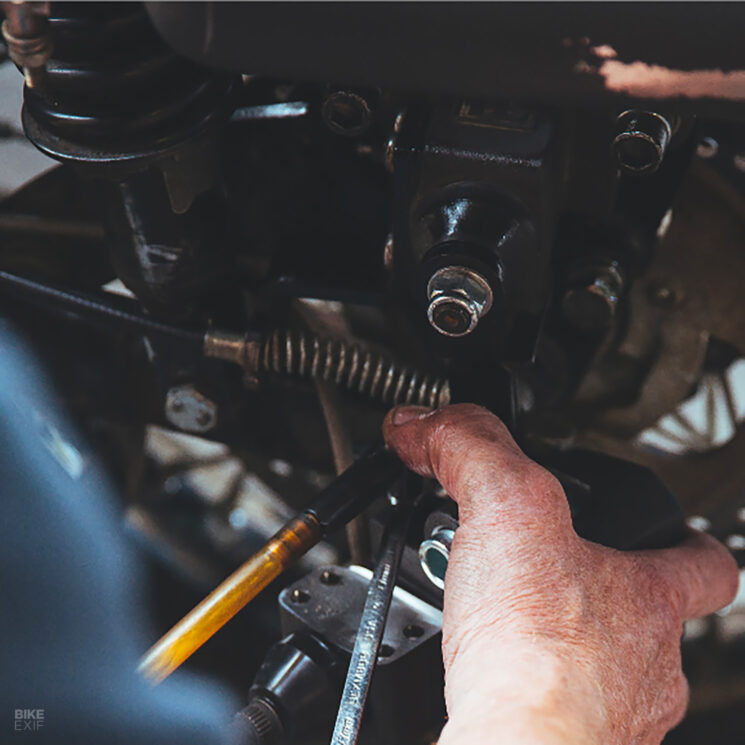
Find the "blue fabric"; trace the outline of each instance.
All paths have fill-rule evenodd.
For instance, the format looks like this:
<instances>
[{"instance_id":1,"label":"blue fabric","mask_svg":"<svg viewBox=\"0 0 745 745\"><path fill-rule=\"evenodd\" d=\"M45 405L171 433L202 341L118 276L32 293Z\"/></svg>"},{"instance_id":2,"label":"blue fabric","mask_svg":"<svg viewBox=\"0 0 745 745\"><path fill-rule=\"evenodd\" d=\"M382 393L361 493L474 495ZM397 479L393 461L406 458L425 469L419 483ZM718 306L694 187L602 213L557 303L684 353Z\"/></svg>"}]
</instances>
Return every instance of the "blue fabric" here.
<instances>
[{"instance_id":1,"label":"blue fabric","mask_svg":"<svg viewBox=\"0 0 745 745\"><path fill-rule=\"evenodd\" d=\"M119 526L110 485L94 463L83 460L79 439L57 410L52 393L28 351L7 327L0 324L0 743L28 742L80 745L219 744L230 742L230 721L238 706L229 693L210 682L180 671L156 688L141 679L135 670L139 657L156 638L144 620L140 565ZM43 710L43 724L37 730L33 714L16 719L16 710Z\"/></svg>"}]
</instances>

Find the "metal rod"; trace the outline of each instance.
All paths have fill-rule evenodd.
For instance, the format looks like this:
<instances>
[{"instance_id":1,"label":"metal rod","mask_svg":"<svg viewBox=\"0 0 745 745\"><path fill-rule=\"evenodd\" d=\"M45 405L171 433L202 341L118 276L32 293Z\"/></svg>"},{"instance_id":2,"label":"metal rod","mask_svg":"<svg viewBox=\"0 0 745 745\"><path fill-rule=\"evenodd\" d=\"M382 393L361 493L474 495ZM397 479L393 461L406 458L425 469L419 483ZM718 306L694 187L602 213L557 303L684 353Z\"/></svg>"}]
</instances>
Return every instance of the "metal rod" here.
<instances>
[{"instance_id":1,"label":"metal rod","mask_svg":"<svg viewBox=\"0 0 745 745\"><path fill-rule=\"evenodd\" d=\"M13 213L0 213L0 232L7 233L15 233L97 241L105 239L105 233L102 225L92 222L49 217L40 215ZM25 136L21 133L17 133L21 139Z\"/></svg>"},{"instance_id":2,"label":"metal rod","mask_svg":"<svg viewBox=\"0 0 745 745\"><path fill-rule=\"evenodd\" d=\"M362 716L384 631L407 531L411 509L408 505L397 507L394 512L379 560L370 583L346 678L341 701L330 745L355 745L358 740Z\"/></svg>"},{"instance_id":3,"label":"metal rod","mask_svg":"<svg viewBox=\"0 0 745 745\"><path fill-rule=\"evenodd\" d=\"M153 646L141 660L137 669L153 682L158 683L167 677L297 559L322 538L322 528L314 517L305 513L286 524L255 554L182 619Z\"/></svg>"},{"instance_id":4,"label":"metal rod","mask_svg":"<svg viewBox=\"0 0 745 745\"><path fill-rule=\"evenodd\" d=\"M341 527L358 514L400 477L403 467L395 455L380 445L362 456L339 477L321 492L305 511L285 524L262 548L232 574L159 640L146 654L137 669L156 684L175 670L224 625L305 552L318 543L325 534Z\"/></svg>"},{"instance_id":5,"label":"metal rod","mask_svg":"<svg viewBox=\"0 0 745 745\"><path fill-rule=\"evenodd\" d=\"M315 377L314 382L328 432L336 473L340 476L354 461L354 454L349 429L343 415L339 392L334 383ZM345 531L350 552L350 558L353 564L367 565L369 560L369 528L365 513L361 514L349 521L345 527Z\"/></svg>"}]
</instances>

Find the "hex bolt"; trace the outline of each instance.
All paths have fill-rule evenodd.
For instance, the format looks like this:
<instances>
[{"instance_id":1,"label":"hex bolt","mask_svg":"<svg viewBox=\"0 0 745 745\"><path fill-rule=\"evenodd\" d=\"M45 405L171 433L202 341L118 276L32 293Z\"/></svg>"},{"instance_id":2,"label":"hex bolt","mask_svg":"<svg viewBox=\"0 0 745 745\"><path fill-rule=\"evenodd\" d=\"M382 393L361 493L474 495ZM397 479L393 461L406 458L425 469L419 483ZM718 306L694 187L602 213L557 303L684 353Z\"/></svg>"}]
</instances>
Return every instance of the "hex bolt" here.
<instances>
[{"instance_id":1,"label":"hex bolt","mask_svg":"<svg viewBox=\"0 0 745 745\"><path fill-rule=\"evenodd\" d=\"M190 384L173 387L167 392L165 406L165 416L168 422L179 429L188 432L200 434L213 430L217 423L217 405L211 400L199 392Z\"/></svg>"},{"instance_id":2,"label":"hex bolt","mask_svg":"<svg viewBox=\"0 0 745 745\"><path fill-rule=\"evenodd\" d=\"M584 331L597 331L607 327L611 322L615 314L623 288L623 276L615 261L592 270L583 281L578 282L565 293L561 306L564 317L577 328Z\"/></svg>"},{"instance_id":3,"label":"hex bolt","mask_svg":"<svg viewBox=\"0 0 745 745\"><path fill-rule=\"evenodd\" d=\"M454 530L439 525L433 529L430 537L421 543L418 551L422 570L427 577L437 588L444 589L444 581L454 534Z\"/></svg>"},{"instance_id":4,"label":"hex bolt","mask_svg":"<svg viewBox=\"0 0 745 745\"><path fill-rule=\"evenodd\" d=\"M461 337L471 333L476 327L479 321L491 308L493 301L493 292L487 280L477 272L465 266L447 266L436 271L431 277L427 286L428 307L427 314L430 324L441 334L451 337Z\"/></svg>"},{"instance_id":5,"label":"hex bolt","mask_svg":"<svg viewBox=\"0 0 745 745\"><path fill-rule=\"evenodd\" d=\"M349 137L358 136L367 130L372 120L372 113L370 103L362 94L353 90L339 89L330 93L322 103L321 112L322 118L328 128L335 133Z\"/></svg>"},{"instance_id":6,"label":"hex bolt","mask_svg":"<svg viewBox=\"0 0 745 745\"><path fill-rule=\"evenodd\" d=\"M672 134L671 126L667 119L655 112L636 110L628 110L619 115L616 122L616 135L613 141L613 149L619 165L628 172L640 174L655 172L661 164Z\"/></svg>"}]
</instances>

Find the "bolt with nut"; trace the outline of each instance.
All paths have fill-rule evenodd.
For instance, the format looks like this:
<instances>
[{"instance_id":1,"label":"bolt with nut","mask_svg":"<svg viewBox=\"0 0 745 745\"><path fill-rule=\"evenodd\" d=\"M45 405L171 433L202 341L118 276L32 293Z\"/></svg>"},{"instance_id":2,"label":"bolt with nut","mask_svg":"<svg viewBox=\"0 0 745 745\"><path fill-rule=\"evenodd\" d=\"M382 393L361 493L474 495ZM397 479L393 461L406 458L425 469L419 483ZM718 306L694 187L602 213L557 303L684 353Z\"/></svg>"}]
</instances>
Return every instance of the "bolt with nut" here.
<instances>
[{"instance_id":1,"label":"bolt with nut","mask_svg":"<svg viewBox=\"0 0 745 745\"><path fill-rule=\"evenodd\" d=\"M481 318L488 312L493 303L493 292L487 280L480 274L469 267L453 265L438 269L431 277L427 286L428 309L427 314L430 324L441 334L451 337L463 337L473 332Z\"/></svg>"},{"instance_id":2,"label":"bolt with nut","mask_svg":"<svg viewBox=\"0 0 745 745\"><path fill-rule=\"evenodd\" d=\"M321 109L322 118L328 128L337 134L349 137L354 137L363 133L369 128L372 121L372 110L370 101L362 92L350 89L338 89L330 92L323 102Z\"/></svg>"}]
</instances>

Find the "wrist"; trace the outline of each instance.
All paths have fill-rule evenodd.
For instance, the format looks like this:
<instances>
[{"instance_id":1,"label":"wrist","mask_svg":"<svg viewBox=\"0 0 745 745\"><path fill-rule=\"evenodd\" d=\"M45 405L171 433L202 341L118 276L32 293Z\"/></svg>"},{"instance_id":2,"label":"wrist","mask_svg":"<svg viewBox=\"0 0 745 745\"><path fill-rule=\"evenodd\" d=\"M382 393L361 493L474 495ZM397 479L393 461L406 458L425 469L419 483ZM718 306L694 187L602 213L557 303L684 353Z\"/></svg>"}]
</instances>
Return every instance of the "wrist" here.
<instances>
[{"instance_id":1,"label":"wrist","mask_svg":"<svg viewBox=\"0 0 745 745\"><path fill-rule=\"evenodd\" d=\"M469 643L467 650L459 651L446 673L446 691L449 719L440 739L440 745L463 745L478 742L485 745L511 743L523 745L601 745L603 741L604 715L599 693L579 664L557 655L553 650L541 649L538 643L504 645L497 643L485 647Z\"/></svg>"}]
</instances>

